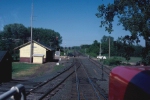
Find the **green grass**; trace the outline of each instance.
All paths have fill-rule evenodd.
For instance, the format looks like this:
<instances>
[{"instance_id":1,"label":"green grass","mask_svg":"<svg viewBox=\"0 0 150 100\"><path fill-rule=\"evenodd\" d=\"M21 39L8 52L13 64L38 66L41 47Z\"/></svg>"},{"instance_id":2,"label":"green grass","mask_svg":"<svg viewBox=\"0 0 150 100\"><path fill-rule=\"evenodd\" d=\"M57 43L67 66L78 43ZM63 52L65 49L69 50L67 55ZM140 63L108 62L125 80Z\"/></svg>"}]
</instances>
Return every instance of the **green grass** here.
<instances>
[{"instance_id":1,"label":"green grass","mask_svg":"<svg viewBox=\"0 0 150 100\"><path fill-rule=\"evenodd\" d=\"M57 71L65 67L62 65L56 65L55 67L54 65L54 70L52 71Z\"/></svg>"},{"instance_id":2,"label":"green grass","mask_svg":"<svg viewBox=\"0 0 150 100\"><path fill-rule=\"evenodd\" d=\"M12 69L13 73L12 71L13 78L14 77L18 78L17 77L25 76L29 76L33 74L40 66L40 64L36 64L24 63L16 62L18 63L14 62L12 64ZM62 65L56 65L53 70L53 72L56 71L63 69L65 67ZM43 74L42 72L41 74Z\"/></svg>"},{"instance_id":3,"label":"green grass","mask_svg":"<svg viewBox=\"0 0 150 100\"><path fill-rule=\"evenodd\" d=\"M141 61L141 57L130 57L129 63L130 62L135 63L139 61ZM122 62L126 62L128 61L124 58L122 57L118 57L120 58Z\"/></svg>"},{"instance_id":4,"label":"green grass","mask_svg":"<svg viewBox=\"0 0 150 100\"><path fill-rule=\"evenodd\" d=\"M38 66L39 65L41 64L34 64L24 63L16 62L18 63L14 62L12 64L12 74L18 73L18 72L22 71L26 71L34 68Z\"/></svg>"}]
</instances>

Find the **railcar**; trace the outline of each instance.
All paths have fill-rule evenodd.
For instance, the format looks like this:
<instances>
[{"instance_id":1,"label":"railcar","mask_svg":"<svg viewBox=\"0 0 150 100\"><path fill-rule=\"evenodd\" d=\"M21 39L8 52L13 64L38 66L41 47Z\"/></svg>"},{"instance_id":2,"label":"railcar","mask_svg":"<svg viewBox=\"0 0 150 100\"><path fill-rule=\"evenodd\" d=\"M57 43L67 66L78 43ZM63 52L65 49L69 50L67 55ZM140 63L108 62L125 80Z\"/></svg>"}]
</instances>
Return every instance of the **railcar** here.
<instances>
[{"instance_id":1,"label":"railcar","mask_svg":"<svg viewBox=\"0 0 150 100\"><path fill-rule=\"evenodd\" d=\"M111 72L110 71L109 84L109 100L150 100L150 65L149 67L147 66L118 66L114 68L113 68Z\"/></svg>"}]
</instances>

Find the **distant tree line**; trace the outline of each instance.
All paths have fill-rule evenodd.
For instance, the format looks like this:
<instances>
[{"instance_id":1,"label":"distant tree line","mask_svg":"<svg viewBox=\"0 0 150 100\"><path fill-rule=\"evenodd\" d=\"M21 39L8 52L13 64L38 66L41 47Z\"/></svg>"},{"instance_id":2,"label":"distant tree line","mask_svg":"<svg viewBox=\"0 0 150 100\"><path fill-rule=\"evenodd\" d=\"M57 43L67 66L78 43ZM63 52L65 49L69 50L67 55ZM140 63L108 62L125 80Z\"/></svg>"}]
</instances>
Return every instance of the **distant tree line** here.
<instances>
[{"instance_id":1,"label":"distant tree line","mask_svg":"<svg viewBox=\"0 0 150 100\"><path fill-rule=\"evenodd\" d=\"M109 37L110 39L110 55L113 56L119 56L123 57L127 60L130 60L130 57L142 57L142 55L144 47L141 47L143 46L136 44L130 42L132 41L129 41L130 36L120 37L116 40L114 40L114 38L110 36L106 36L104 35L99 43L96 39L91 45L82 45L81 48L85 51L82 51L90 55L95 57L99 55L100 54L107 56L108 56L109 50ZM100 48L100 44L101 46L101 51Z\"/></svg>"},{"instance_id":2,"label":"distant tree line","mask_svg":"<svg viewBox=\"0 0 150 100\"><path fill-rule=\"evenodd\" d=\"M18 46L23 44L31 40L30 38L31 36L31 31L31 27L26 27L22 24L14 23L15 24L11 24L5 25L2 31L0 31L0 50L6 50L10 52L11 55L12 53L13 55L14 51L13 49ZM53 31L55 30L40 28L33 28L32 30L33 30L32 34L33 34L32 36L33 40L37 41L43 44L53 48L56 49L58 49L59 48L61 43L62 43L62 39L61 35L57 32Z\"/></svg>"}]
</instances>

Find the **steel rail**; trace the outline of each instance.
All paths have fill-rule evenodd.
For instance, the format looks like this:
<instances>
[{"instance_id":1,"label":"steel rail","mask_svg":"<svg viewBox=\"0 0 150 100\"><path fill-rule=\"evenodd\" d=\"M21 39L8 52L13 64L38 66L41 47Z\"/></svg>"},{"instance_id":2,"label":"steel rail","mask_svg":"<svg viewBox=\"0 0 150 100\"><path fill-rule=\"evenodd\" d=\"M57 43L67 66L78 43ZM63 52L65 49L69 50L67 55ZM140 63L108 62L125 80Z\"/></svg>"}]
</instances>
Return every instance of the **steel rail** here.
<instances>
[{"instance_id":1,"label":"steel rail","mask_svg":"<svg viewBox=\"0 0 150 100\"><path fill-rule=\"evenodd\" d=\"M33 91L38 88L39 88L43 86L49 82L53 80L64 73L65 72L69 70L69 68L70 70L72 66L73 67L75 63L74 64L74 59L73 62L70 66L71 67L69 67L55 76L50 79L47 80L38 85L33 89L30 90L29 93L25 94L28 95Z\"/></svg>"},{"instance_id":2,"label":"steel rail","mask_svg":"<svg viewBox=\"0 0 150 100\"><path fill-rule=\"evenodd\" d=\"M105 96L103 92L102 94L102 91L94 82L93 85L94 85L101 95L101 97L102 95L104 99L107 100L108 100L106 96ZM97 64L98 64L102 66L103 65L90 58L88 60L98 67L100 70L103 70L103 66L101 69ZM110 69L105 66L105 68L109 69L110 72L112 70ZM107 74L108 74L106 71L104 72ZM103 76L103 71L102 74Z\"/></svg>"},{"instance_id":3,"label":"steel rail","mask_svg":"<svg viewBox=\"0 0 150 100\"><path fill-rule=\"evenodd\" d=\"M66 72L68 70L69 71L70 69L70 71L68 74L67 72L64 78L63 76L63 80L61 77L61 81L60 81L53 86L53 87L46 90L44 91L46 92L42 92L45 94L42 94L38 95L38 100L42 100L43 99L53 91L59 87L63 82L64 84L64 81L70 77L75 71L73 68L74 65L75 67L76 63L74 62L67 70L66 68ZM36 93L36 89L37 89L38 92L38 89L42 89L42 86L44 89L44 85L48 85L49 83L50 82L51 83L52 79L50 79L49 82L46 82L38 87L37 88L30 92L31 95L30 96L29 94L29 99L30 97L32 95L33 97L34 95L31 94L31 93L35 94L33 93ZM57 78L59 78L60 74L59 76L57 75L59 77L57 77L53 78L54 82ZM65 74L64 72L63 74ZM51 80L51 81L50 81L50 80Z\"/></svg>"},{"instance_id":4,"label":"steel rail","mask_svg":"<svg viewBox=\"0 0 150 100\"><path fill-rule=\"evenodd\" d=\"M100 96L99 96L98 92L97 92L95 87L88 74L87 75L87 70L86 72L84 64L80 61L80 62L82 65L87 77L89 82L94 90L96 95L98 99L99 100L100 100Z\"/></svg>"},{"instance_id":5,"label":"steel rail","mask_svg":"<svg viewBox=\"0 0 150 100\"><path fill-rule=\"evenodd\" d=\"M109 72L111 71L111 69L105 66L103 64L101 64L90 58L89 61L90 61L99 68L101 69L97 64L99 64L100 66L103 66L103 68L107 69L107 70L109 70L109 72L106 71L104 70L105 73L109 75ZM97 63L97 64L96 64Z\"/></svg>"},{"instance_id":6,"label":"steel rail","mask_svg":"<svg viewBox=\"0 0 150 100\"><path fill-rule=\"evenodd\" d=\"M101 91L97 85L93 83L95 87L98 87L96 88L103 97L105 100L109 100L107 98Z\"/></svg>"},{"instance_id":7,"label":"steel rail","mask_svg":"<svg viewBox=\"0 0 150 100\"><path fill-rule=\"evenodd\" d=\"M46 97L44 96L46 96L51 92L57 88L59 86L67 79L75 72L75 70L72 72L67 76L58 84L52 89L51 89L47 91L46 92L46 93L42 95L39 99L39 100L43 100L42 99ZM77 69L80 67L79 65ZM76 66L75 63L74 66Z\"/></svg>"},{"instance_id":8,"label":"steel rail","mask_svg":"<svg viewBox=\"0 0 150 100\"><path fill-rule=\"evenodd\" d=\"M59 86L67 79L68 79L69 75L70 77L74 72L74 71L71 73L66 77L58 84L52 89L49 90L38 99L41 100L44 98L46 97L44 96L46 96L51 92L57 88Z\"/></svg>"},{"instance_id":9,"label":"steel rail","mask_svg":"<svg viewBox=\"0 0 150 100\"><path fill-rule=\"evenodd\" d=\"M77 70L76 69L77 69L75 65L75 69L76 78L77 90L78 96L78 100L80 100L80 96L79 85L79 81L77 73Z\"/></svg>"}]
</instances>

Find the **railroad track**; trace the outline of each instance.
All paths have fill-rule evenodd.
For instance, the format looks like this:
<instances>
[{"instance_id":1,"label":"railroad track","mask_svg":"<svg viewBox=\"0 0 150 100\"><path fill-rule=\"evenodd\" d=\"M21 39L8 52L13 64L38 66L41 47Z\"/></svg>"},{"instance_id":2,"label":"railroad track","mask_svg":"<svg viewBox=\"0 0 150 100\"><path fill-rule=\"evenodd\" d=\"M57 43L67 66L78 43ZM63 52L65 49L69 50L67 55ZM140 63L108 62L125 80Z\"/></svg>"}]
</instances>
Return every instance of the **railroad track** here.
<instances>
[{"instance_id":1,"label":"railroad track","mask_svg":"<svg viewBox=\"0 0 150 100\"><path fill-rule=\"evenodd\" d=\"M92 80L88 74L85 68L85 65L81 63L79 58L74 58L76 59L75 61L69 69L60 75L50 80L49 80L45 83L43 83L30 92L27 96L27 100L44 100L51 99L51 97L55 96L57 92L64 84L65 86L65 81L72 76L73 76L74 82L73 80L72 87L71 96L70 100L107 100L107 99L106 95L103 94L101 90ZM63 98L61 99L63 100Z\"/></svg>"},{"instance_id":2,"label":"railroad track","mask_svg":"<svg viewBox=\"0 0 150 100\"><path fill-rule=\"evenodd\" d=\"M62 84L63 86L64 81L70 77L75 71L73 67L73 66L77 66L77 69L80 65L75 61L69 68L62 72L58 75L49 80L48 80L40 85L36 87L36 88L31 91L30 92L27 96L27 100L34 100L32 99L37 100L45 100L49 99L57 93L58 90L59 92L59 86L60 88Z\"/></svg>"},{"instance_id":3,"label":"railroad track","mask_svg":"<svg viewBox=\"0 0 150 100\"><path fill-rule=\"evenodd\" d=\"M104 74L99 64L98 67L96 64L95 66L95 62L94 64L91 60L88 59L90 58L84 57L80 58L82 60L80 60L87 71L87 72L91 79L94 85L101 95L101 96L103 99L101 100L107 100L108 98L108 93L109 89L108 86L109 88L108 82L109 84L109 78L107 74L105 72Z\"/></svg>"},{"instance_id":4,"label":"railroad track","mask_svg":"<svg viewBox=\"0 0 150 100\"><path fill-rule=\"evenodd\" d=\"M27 89L25 85L25 87L27 91L26 94L26 99L29 100L46 100L50 99L55 100L61 99L61 100L99 100L107 100L107 95L108 95L100 86L102 84L96 84L98 83L100 79L99 76L101 72L102 71L99 71L103 69L96 67L94 67L97 63L93 61L93 62L86 57L81 57L81 56L79 57L75 57L71 65L63 71L58 73L58 74L50 79L43 82L34 83L30 83L28 82ZM73 88L70 88L71 92L66 95L69 97L65 97L67 96L63 94L62 90L63 88L67 86L66 83L67 80L70 80L71 78L71 87ZM96 73L89 73L88 69L89 70L91 70L92 67L92 71L97 71ZM97 72L97 74L98 77L91 75L95 75ZM61 92L61 97L60 99L59 92ZM68 90L67 88L66 92ZM30 85L30 84L31 84L31 88ZM98 68L99 70L97 70ZM86 63L87 62L89 63Z\"/></svg>"},{"instance_id":5,"label":"railroad track","mask_svg":"<svg viewBox=\"0 0 150 100\"><path fill-rule=\"evenodd\" d=\"M107 99L106 95L104 95L98 86L93 82L88 73L86 69L84 64L80 61L81 65L78 69L79 70L76 70L76 66L74 66L75 68L75 73L73 77L74 80L72 84L72 91L70 100L107 100ZM78 60L80 60L79 58Z\"/></svg>"},{"instance_id":6,"label":"railroad track","mask_svg":"<svg viewBox=\"0 0 150 100\"><path fill-rule=\"evenodd\" d=\"M88 60L94 64L96 66L102 70L108 75L109 75L109 74L111 70L111 69L106 66L105 66L101 63L97 61L92 59L93 58L88 57L90 58ZM76 53L79 55L83 55L81 56L85 57L85 55L81 53L76 51Z\"/></svg>"},{"instance_id":7,"label":"railroad track","mask_svg":"<svg viewBox=\"0 0 150 100\"><path fill-rule=\"evenodd\" d=\"M89 58L89 62L90 61L94 64L99 68L104 71L108 76L109 74L111 70L111 69L106 66L105 66L101 63L92 59L93 58Z\"/></svg>"}]
</instances>

